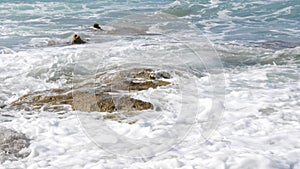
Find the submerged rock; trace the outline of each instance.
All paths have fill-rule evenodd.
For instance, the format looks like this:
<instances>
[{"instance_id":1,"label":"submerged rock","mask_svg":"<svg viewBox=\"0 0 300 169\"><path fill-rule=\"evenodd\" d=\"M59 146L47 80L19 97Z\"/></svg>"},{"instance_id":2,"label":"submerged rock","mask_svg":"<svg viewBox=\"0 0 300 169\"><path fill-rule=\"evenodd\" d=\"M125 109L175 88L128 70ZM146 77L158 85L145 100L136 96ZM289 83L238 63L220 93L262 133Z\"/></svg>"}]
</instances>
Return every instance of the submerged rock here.
<instances>
[{"instance_id":1,"label":"submerged rock","mask_svg":"<svg viewBox=\"0 0 300 169\"><path fill-rule=\"evenodd\" d=\"M290 48L294 48L298 46L300 46L300 43L298 42L289 42L281 41L277 41L273 40L275 41L270 41L260 42L256 43L262 45L260 46L267 49L282 50L280 49Z\"/></svg>"},{"instance_id":2,"label":"submerged rock","mask_svg":"<svg viewBox=\"0 0 300 169\"><path fill-rule=\"evenodd\" d=\"M139 111L153 108L153 105L149 102L136 99L130 97L130 91L137 91L146 90L150 88L156 88L160 86L166 86L172 83L164 80L172 77L166 71L163 76L159 74L151 69L131 69L118 72L100 74L96 76L96 83L101 84L95 87L95 84L84 84L80 86L75 86L72 88L47 90L25 95L21 97L10 105L11 108L22 108L26 110L41 109L49 111L59 111L65 109L77 110L89 112L95 111L102 112L118 112Z\"/></svg>"},{"instance_id":3,"label":"submerged rock","mask_svg":"<svg viewBox=\"0 0 300 169\"><path fill-rule=\"evenodd\" d=\"M108 33L106 34L119 35L132 35L147 34L146 30L144 29L139 28L135 27L125 26L115 26L111 27L112 29L105 31Z\"/></svg>"},{"instance_id":4,"label":"submerged rock","mask_svg":"<svg viewBox=\"0 0 300 169\"><path fill-rule=\"evenodd\" d=\"M29 141L30 141L24 134L16 132L16 131L2 127L0 127L0 163L2 163L7 160L16 160L19 158L23 158L27 157L30 153L29 151L24 151L29 145L30 144Z\"/></svg>"}]
</instances>

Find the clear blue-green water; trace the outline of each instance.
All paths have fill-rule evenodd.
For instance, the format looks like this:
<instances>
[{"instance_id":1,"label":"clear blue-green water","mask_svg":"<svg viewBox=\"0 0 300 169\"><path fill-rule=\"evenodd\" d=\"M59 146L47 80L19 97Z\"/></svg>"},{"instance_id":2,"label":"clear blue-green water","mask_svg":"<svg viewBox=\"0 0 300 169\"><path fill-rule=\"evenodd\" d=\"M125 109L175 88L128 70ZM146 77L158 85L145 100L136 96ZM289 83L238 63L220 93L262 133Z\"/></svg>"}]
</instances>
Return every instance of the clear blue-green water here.
<instances>
[{"instance_id":1,"label":"clear blue-green water","mask_svg":"<svg viewBox=\"0 0 300 169\"><path fill-rule=\"evenodd\" d=\"M39 1L17 1L13 0L7 1L0 1L0 30L0 46L13 47L20 46L20 44L25 44L33 38L38 37L54 37L63 39L77 31L81 31L83 26L91 25L94 22L105 24L110 22L117 18L120 18L130 14L150 12L162 12L174 15L194 24L207 36L215 43L238 43L247 44L260 41L275 41L296 42L300 42L300 1L296 0L259 1L257 0L245 0L241 1L237 0L230 1L206 0L188 0L184 1L158 0L140 1L142 0L129 1L112 0L110 1L89 1L91 0L77 1L64 0L56 1L45 0Z\"/></svg>"},{"instance_id":2,"label":"clear blue-green water","mask_svg":"<svg viewBox=\"0 0 300 169\"><path fill-rule=\"evenodd\" d=\"M1 0L0 5L0 52L2 80L21 74L31 77L44 79L47 85L48 79L64 80L63 74L70 74L74 67L75 60L81 57L94 59L93 63L99 67L99 62L104 61L101 66L105 67L126 64L131 61L138 64L147 63L139 47L147 51L154 50L152 55L156 60L156 64L166 64L173 65L179 63L189 63L198 68L205 68L223 65L226 70L230 72L237 69L242 72L238 67L243 66L248 72L248 65L254 70L265 65L281 67L297 85L299 68L300 56L299 48L300 44L300 0L276 0L272 1L246 0L242 1L236 0L227 1L211 0L178 0L174 1L168 0L129 1L121 0L93 1L89 0L79 1L67 0L53 1L49 0L31 1ZM184 45L187 41L196 42L199 47L192 47L198 54L198 58L190 56L192 52L177 46L176 50L170 46L178 44ZM79 34L84 40L88 40L87 45L69 45L75 32ZM165 35L161 36L144 37L135 35L140 34L139 29ZM95 21L103 27L104 31L95 31L90 28ZM166 55L158 50L157 46L166 51L170 51L172 55ZM205 52L208 45L211 51L217 50L218 54ZM55 80L53 86L65 84ZM121 30L117 32L110 31L112 28ZM86 67L91 69L91 63L87 63ZM117 56L121 56L118 61L113 60ZM179 41L172 43L179 36ZM274 77L269 80L275 83ZM127 55L127 60L121 60ZM12 97L5 94L5 98ZM9 102L4 98L3 102Z\"/></svg>"},{"instance_id":3,"label":"clear blue-green water","mask_svg":"<svg viewBox=\"0 0 300 169\"><path fill-rule=\"evenodd\" d=\"M28 158L7 162L4 168L102 168L140 168L265 168L270 169L299 168L300 108L300 0L126 0L38 0L0 0L0 125L26 134L30 139L32 152ZM87 127L89 136L98 135L99 127L92 128L94 123L86 119L86 126L79 126L77 113L68 109L58 113L47 111L47 104L38 110L27 111L27 104L20 108L13 109L8 106L23 95L54 89L61 89L82 86L90 92L102 84L97 75L127 70L131 68L149 68L172 72L172 85L135 93L128 93L138 98L144 99L154 104L158 108L144 112L146 117L138 116L137 122L132 125L111 121L118 133L135 138L152 137L156 142L156 134L164 137L167 141L161 141L162 145L178 135L161 132L171 128L178 112L182 113L182 119L178 121L184 126L194 122L192 113L198 112L196 131L181 145L177 145L162 156L146 159L123 159L116 155L108 156L90 146L81 130ZM75 33L79 34L86 44L70 44ZM105 31L94 30L90 27L97 21ZM119 146L126 148L123 155L129 150L133 153L137 150L127 146ZM147 153L157 153L155 148L143 149ZM169 131L185 130L181 127ZM202 144L202 138L209 140ZM0 163L4 155L0 153ZM58 105L64 107L69 105ZM86 116L86 112L81 113Z\"/></svg>"}]
</instances>

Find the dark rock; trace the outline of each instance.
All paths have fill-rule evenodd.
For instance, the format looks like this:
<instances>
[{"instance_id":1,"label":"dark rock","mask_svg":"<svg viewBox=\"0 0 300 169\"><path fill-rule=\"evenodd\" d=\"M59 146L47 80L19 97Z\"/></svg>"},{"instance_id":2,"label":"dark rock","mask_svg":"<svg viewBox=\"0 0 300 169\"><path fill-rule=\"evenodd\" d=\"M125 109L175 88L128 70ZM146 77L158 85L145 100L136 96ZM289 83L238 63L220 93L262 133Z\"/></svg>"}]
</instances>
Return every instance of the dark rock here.
<instances>
[{"instance_id":1,"label":"dark rock","mask_svg":"<svg viewBox=\"0 0 300 169\"><path fill-rule=\"evenodd\" d=\"M93 28L101 30L103 30L99 25L98 23L94 23L93 26Z\"/></svg>"},{"instance_id":2,"label":"dark rock","mask_svg":"<svg viewBox=\"0 0 300 169\"><path fill-rule=\"evenodd\" d=\"M73 37L72 45L73 44L82 44L87 43L81 39L79 35L75 34Z\"/></svg>"}]
</instances>

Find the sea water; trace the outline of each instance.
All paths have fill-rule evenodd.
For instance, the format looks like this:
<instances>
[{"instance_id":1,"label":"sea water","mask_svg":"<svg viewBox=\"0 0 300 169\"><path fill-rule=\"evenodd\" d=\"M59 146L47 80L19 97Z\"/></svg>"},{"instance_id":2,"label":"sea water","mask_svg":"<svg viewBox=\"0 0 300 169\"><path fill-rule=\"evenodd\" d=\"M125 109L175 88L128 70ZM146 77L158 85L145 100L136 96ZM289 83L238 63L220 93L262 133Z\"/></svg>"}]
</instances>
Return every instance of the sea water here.
<instances>
[{"instance_id":1,"label":"sea water","mask_svg":"<svg viewBox=\"0 0 300 169\"><path fill-rule=\"evenodd\" d=\"M300 4L299 0L250 1L188 0L138 1L123 0L97 1L62 1L12 1L0 0L0 100L1 126L21 132L31 139L30 154L27 158L11 160L1 164L4 168L169 168L300 168L300 162L300 75ZM100 122L91 119L99 114L72 111L59 113L43 111L12 110L5 107L23 95L35 92L72 86L83 78L93 78L96 73L117 71L132 67L146 67L163 69L173 73L173 86L167 89L163 88L138 93L133 97L154 102L162 111L150 111L145 115L138 117L138 123L131 125L114 121ZM81 45L69 45L75 32L89 43ZM105 123L115 134L110 135L97 125ZM91 27L96 21L105 31L95 31Z\"/></svg>"}]
</instances>

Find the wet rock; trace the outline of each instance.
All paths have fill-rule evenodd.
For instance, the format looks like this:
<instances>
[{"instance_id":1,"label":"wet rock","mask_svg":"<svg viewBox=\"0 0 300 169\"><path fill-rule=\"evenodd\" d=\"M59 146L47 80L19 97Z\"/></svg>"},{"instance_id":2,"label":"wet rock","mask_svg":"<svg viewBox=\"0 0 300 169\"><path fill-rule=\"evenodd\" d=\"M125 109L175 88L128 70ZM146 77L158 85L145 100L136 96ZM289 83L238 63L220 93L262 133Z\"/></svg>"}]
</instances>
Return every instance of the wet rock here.
<instances>
[{"instance_id":1,"label":"wet rock","mask_svg":"<svg viewBox=\"0 0 300 169\"><path fill-rule=\"evenodd\" d=\"M157 80L159 81L149 81L141 82L131 81L129 87L128 85L129 90L146 90L150 88L157 88L159 86L165 86L170 84L169 82L161 81Z\"/></svg>"},{"instance_id":2,"label":"wet rock","mask_svg":"<svg viewBox=\"0 0 300 169\"><path fill-rule=\"evenodd\" d=\"M2 127L0 127L0 163L2 163L7 160L16 160L19 158L23 158L27 157L30 153L28 150L24 150L30 145L29 141L30 141L24 134L16 132L16 131Z\"/></svg>"},{"instance_id":3,"label":"wet rock","mask_svg":"<svg viewBox=\"0 0 300 169\"><path fill-rule=\"evenodd\" d=\"M95 111L104 112L125 111L132 111L150 109L154 106L151 103L140 100L135 99L128 96L113 96L106 94L99 94L95 95L94 93L80 92L74 94L73 107L74 110L86 111L88 112Z\"/></svg>"},{"instance_id":4,"label":"wet rock","mask_svg":"<svg viewBox=\"0 0 300 169\"><path fill-rule=\"evenodd\" d=\"M73 39L72 44L82 44L87 43L83 40L82 40L80 36L76 34L73 36Z\"/></svg>"},{"instance_id":5,"label":"wet rock","mask_svg":"<svg viewBox=\"0 0 300 169\"><path fill-rule=\"evenodd\" d=\"M11 104L11 107L17 107L21 108L27 107L27 110L41 109L49 111L58 111L64 108L62 105L71 105L72 110L77 110L89 112L96 111L103 112L126 111L132 111L149 109L153 107L151 103L135 99L128 96L114 96L107 94L96 94L92 92L88 91L78 91L71 93L66 90L68 94L64 93L58 93L54 90L50 90L44 93L40 92L34 94L30 94L23 96L17 101ZM50 93L52 95L46 95Z\"/></svg>"},{"instance_id":6,"label":"wet rock","mask_svg":"<svg viewBox=\"0 0 300 169\"><path fill-rule=\"evenodd\" d=\"M154 89L160 86L166 86L172 83L168 82L163 79L170 79L172 75L166 73L164 74L166 78L165 78L159 74L161 72L156 72L151 69L129 69L131 70L127 70L113 73L109 73L102 75L101 74L96 82L100 83L101 85L105 84L106 89L107 91L112 90L146 90L150 88L154 88Z\"/></svg>"},{"instance_id":7,"label":"wet rock","mask_svg":"<svg viewBox=\"0 0 300 169\"><path fill-rule=\"evenodd\" d=\"M44 106L44 110L55 111L59 109L57 108L64 104L71 105L73 101L72 92L67 89L61 90L63 89L52 89L54 90L50 90L38 92L32 94L28 94L21 97L16 101L12 103L11 103L10 107L13 108L17 108L26 110L30 111L31 110L40 109Z\"/></svg>"},{"instance_id":8,"label":"wet rock","mask_svg":"<svg viewBox=\"0 0 300 169\"><path fill-rule=\"evenodd\" d=\"M130 91L137 91L146 90L150 88L156 88L160 86L166 86L172 83L164 80L171 77L168 73L159 74L151 69L131 69L118 72L110 73L103 73L96 76L96 83L100 83L97 87L95 84L84 84L72 88L48 90L25 95L21 97L10 105L11 108L19 108L27 110L41 109L49 111L60 111L65 109L78 110L88 112L96 111L101 112L120 112L139 111L153 108L153 105L149 102L136 99L130 97Z\"/></svg>"},{"instance_id":9,"label":"wet rock","mask_svg":"<svg viewBox=\"0 0 300 169\"><path fill-rule=\"evenodd\" d=\"M0 104L0 109L2 109L6 107L6 105L4 104Z\"/></svg>"},{"instance_id":10,"label":"wet rock","mask_svg":"<svg viewBox=\"0 0 300 169\"><path fill-rule=\"evenodd\" d=\"M16 108L28 110L38 110L42 109L48 111L52 111L56 112L68 109L71 110L77 110L87 112L106 112L111 114L105 115L101 118L104 120L109 119L121 122L125 121L129 123L133 124L134 120L130 120L127 118L136 115L135 111L139 111L153 108L153 105L149 102L144 101L132 98L126 95L111 95L107 93L103 93L97 94L91 91L73 91L73 93L70 93L70 89L65 89L63 93L61 89L59 90L50 90L43 92L39 92L23 96L17 101L11 104L11 108Z\"/></svg>"},{"instance_id":11,"label":"wet rock","mask_svg":"<svg viewBox=\"0 0 300 169\"><path fill-rule=\"evenodd\" d=\"M103 30L99 25L98 23L94 23L93 26L93 28L101 30Z\"/></svg>"},{"instance_id":12,"label":"wet rock","mask_svg":"<svg viewBox=\"0 0 300 169\"><path fill-rule=\"evenodd\" d=\"M171 77L171 76L168 72L164 71L159 71L155 72L151 72L150 74L150 78L151 77L155 79L162 79L162 78L166 79L170 79Z\"/></svg>"}]
</instances>

